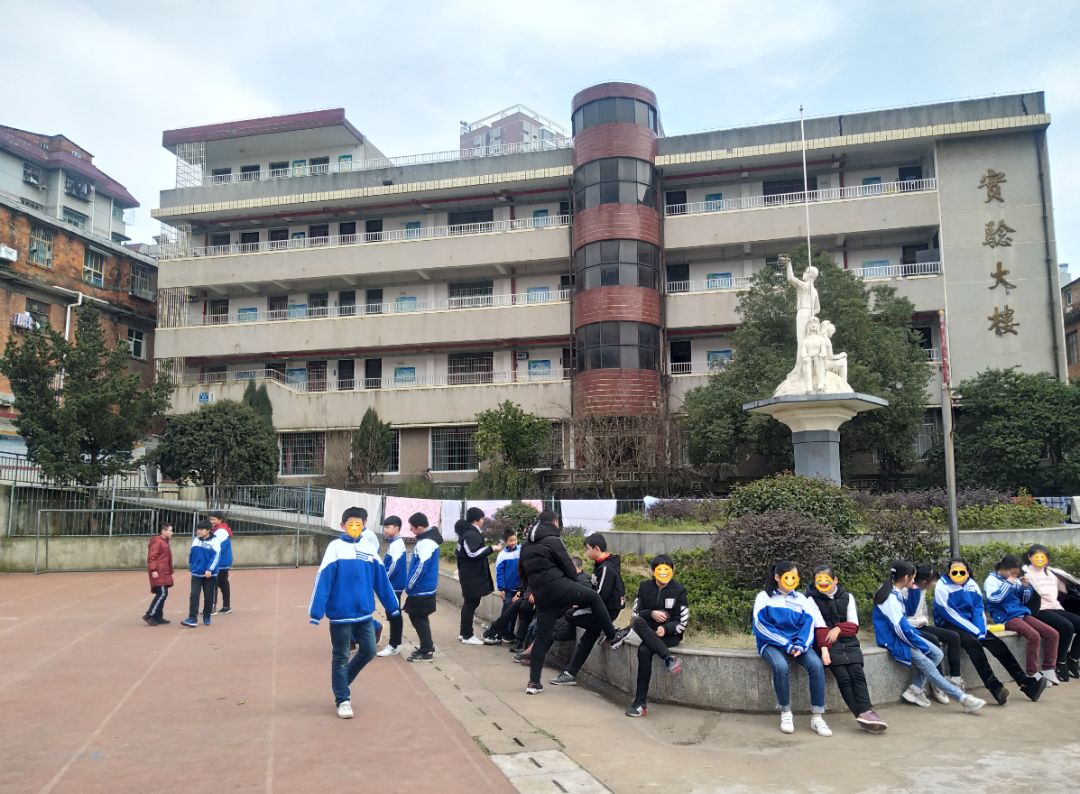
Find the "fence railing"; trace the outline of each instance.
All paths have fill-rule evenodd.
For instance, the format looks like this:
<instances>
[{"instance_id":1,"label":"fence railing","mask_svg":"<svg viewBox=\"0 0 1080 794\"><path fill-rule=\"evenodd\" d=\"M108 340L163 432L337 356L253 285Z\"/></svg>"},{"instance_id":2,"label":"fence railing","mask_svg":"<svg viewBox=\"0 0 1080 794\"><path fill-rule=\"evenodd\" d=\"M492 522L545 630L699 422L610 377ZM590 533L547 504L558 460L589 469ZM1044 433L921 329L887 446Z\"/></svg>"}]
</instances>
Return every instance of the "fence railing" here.
<instances>
[{"instance_id":1,"label":"fence railing","mask_svg":"<svg viewBox=\"0 0 1080 794\"><path fill-rule=\"evenodd\" d=\"M692 292L745 290L749 289L754 277L740 276L742 277L727 277L699 280L677 281L670 281L666 283L666 294L690 293Z\"/></svg>"},{"instance_id":2,"label":"fence railing","mask_svg":"<svg viewBox=\"0 0 1080 794\"><path fill-rule=\"evenodd\" d=\"M923 179L833 188L768 195L752 196L670 205L665 206L665 216L692 215L696 214L771 207L807 203L812 203L929 191L937 189L936 178Z\"/></svg>"},{"instance_id":3,"label":"fence railing","mask_svg":"<svg viewBox=\"0 0 1080 794\"><path fill-rule=\"evenodd\" d=\"M707 375L722 371L730 364L730 359L721 359L710 364L687 362L677 362L669 363L668 368L668 374L673 376L684 375Z\"/></svg>"},{"instance_id":4,"label":"fence railing","mask_svg":"<svg viewBox=\"0 0 1080 794\"><path fill-rule=\"evenodd\" d=\"M241 242L218 245L197 246L188 248L181 246L162 246L159 259L166 260L196 257L208 257L346 246L374 243L424 240L493 233L567 227L571 221L570 215L551 215L542 217L534 217L442 226L430 226L329 236L312 237L308 236L279 240L268 240L246 243Z\"/></svg>"},{"instance_id":5,"label":"fence railing","mask_svg":"<svg viewBox=\"0 0 1080 794\"><path fill-rule=\"evenodd\" d=\"M533 142L521 142L425 153L395 157L352 161L346 160L321 164L290 165L284 168L222 174L208 174L203 176L203 185L216 185L275 180L312 176L357 172L412 165L460 161L516 154L558 150L572 147L573 139L568 137L561 137Z\"/></svg>"},{"instance_id":6,"label":"fence railing","mask_svg":"<svg viewBox=\"0 0 1080 794\"><path fill-rule=\"evenodd\" d=\"M868 266L856 268L850 268L848 272L865 279L885 279L940 275L942 271L942 264L939 260L932 262L920 262L894 265Z\"/></svg>"},{"instance_id":7,"label":"fence railing","mask_svg":"<svg viewBox=\"0 0 1080 794\"><path fill-rule=\"evenodd\" d=\"M308 306L269 310L257 309L241 309L235 312L192 316L185 312L179 313L180 326L169 324L166 318L159 324L159 328L191 326L212 326L264 322L348 318L444 311L541 305L569 301L570 290L546 290L542 292L489 295L474 295L434 300L399 299L392 302L352 304L312 308Z\"/></svg>"},{"instance_id":8,"label":"fence railing","mask_svg":"<svg viewBox=\"0 0 1080 794\"><path fill-rule=\"evenodd\" d=\"M183 376L178 385L191 386L254 380L266 380L298 393L385 389L389 390L462 386L544 383L566 380L571 376L573 370L558 368L531 372L509 371L443 373L432 375L414 375L377 378L329 379L316 379L300 378L271 369L262 369L216 373L191 374Z\"/></svg>"}]
</instances>

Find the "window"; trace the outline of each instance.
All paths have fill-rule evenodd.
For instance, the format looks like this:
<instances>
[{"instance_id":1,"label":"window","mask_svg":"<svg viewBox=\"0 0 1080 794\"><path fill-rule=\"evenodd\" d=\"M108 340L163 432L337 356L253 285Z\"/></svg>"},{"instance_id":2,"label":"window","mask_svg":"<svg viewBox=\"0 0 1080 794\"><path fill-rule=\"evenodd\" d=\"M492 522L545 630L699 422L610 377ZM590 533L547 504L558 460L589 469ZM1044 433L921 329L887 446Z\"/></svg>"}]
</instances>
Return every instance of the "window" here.
<instances>
[{"instance_id":1,"label":"window","mask_svg":"<svg viewBox=\"0 0 1080 794\"><path fill-rule=\"evenodd\" d=\"M62 220L80 229L86 230L89 220L89 216L71 209L67 207L63 207L62 212Z\"/></svg>"},{"instance_id":2,"label":"window","mask_svg":"<svg viewBox=\"0 0 1080 794\"><path fill-rule=\"evenodd\" d=\"M691 340L671 340L669 343L669 354L670 370L672 375L683 374L687 374L691 372L692 357Z\"/></svg>"},{"instance_id":3,"label":"window","mask_svg":"<svg viewBox=\"0 0 1080 794\"><path fill-rule=\"evenodd\" d=\"M400 471L400 430L391 430L391 435L389 440L386 466L385 473L396 473Z\"/></svg>"},{"instance_id":4,"label":"window","mask_svg":"<svg viewBox=\"0 0 1080 794\"><path fill-rule=\"evenodd\" d=\"M339 292L338 305L338 314L341 316L353 316L356 312L356 290L350 290L346 291L344 290Z\"/></svg>"},{"instance_id":5,"label":"window","mask_svg":"<svg viewBox=\"0 0 1080 794\"><path fill-rule=\"evenodd\" d=\"M665 193L665 203L666 213L670 215L686 214L687 195L686 191L669 191Z\"/></svg>"},{"instance_id":6,"label":"window","mask_svg":"<svg viewBox=\"0 0 1080 794\"><path fill-rule=\"evenodd\" d=\"M351 170L352 164L352 154L343 154L338 156L337 161L339 172L346 172Z\"/></svg>"},{"instance_id":7,"label":"window","mask_svg":"<svg viewBox=\"0 0 1080 794\"><path fill-rule=\"evenodd\" d=\"M880 186L882 183L882 178L879 176L873 176L869 177L864 177L862 180L862 185L867 187L872 186ZM877 190L867 191L872 193L876 192L880 192Z\"/></svg>"},{"instance_id":8,"label":"window","mask_svg":"<svg viewBox=\"0 0 1080 794\"><path fill-rule=\"evenodd\" d=\"M491 383L493 379L493 352L480 352L448 354L448 385Z\"/></svg>"},{"instance_id":9,"label":"window","mask_svg":"<svg viewBox=\"0 0 1080 794\"><path fill-rule=\"evenodd\" d=\"M707 275L707 281L706 285L707 289L730 289L733 285L733 280L732 273L728 272L712 273Z\"/></svg>"},{"instance_id":10,"label":"window","mask_svg":"<svg viewBox=\"0 0 1080 794\"><path fill-rule=\"evenodd\" d=\"M366 289L365 296L365 313L370 314L381 314L383 311L383 290L379 288Z\"/></svg>"},{"instance_id":11,"label":"window","mask_svg":"<svg viewBox=\"0 0 1080 794\"><path fill-rule=\"evenodd\" d=\"M94 187L90 182L72 177L66 177L64 190L67 194L86 201L90 201L94 195Z\"/></svg>"},{"instance_id":12,"label":"window","mask_svg":"<svg viewBox=\"0 0 1080 794\"><path fill-rule=\"evenodd\" d=\"M270 296L268 299L268 319L272 321L285 320L288 316L288 296Z\"/></svg>"},{"instance_id":13,"label":"window","mask_svg":"<svg viewBox=\"0 0 1080 794\"><path fill-rule=\"evenodd\" d=\"M666 266L667 292L671 293L685 292L689 291L689 264L670 264Z\"/></svg>"},{"instance_id":14,"label":"window","mask_svg":"<svg viewBox=\"0 0 1080 794\"><path fill-rule=\"evenodd\" d=\"M269 163L269 169L268 176L271 178L278 178L288 176L289 172L289 161L275 161Z\"/></svg>"},{"instance_id":15,"label":"window","mask_svg":"<svg viewBox=\"0 0 1080 794\"><path fill-rule=\"evenodd\" d=\"M103 286L104 267L105 257L103 254L88 248L84 254L84 263L83 280L87 283L99 287Z\"/></svg>"},{"instance_id":16,"label":"window","mask_svg":"<svg viewBox=\"0 0 1080 794\"><path fill-rule=\"evenodd\" d=\"M127 341L130 348L130 354L133 359L145 360L144 338L144 332L130 328L127 330Z\"/></svg>"},{"instance_id":17,"label":"window","mask_svg":"<svg viewBox=\"0 0 1080 794\"><path fill-rule=\"evenodd\" d=\"M706 358L707 369L711 372L719 371L725 367L733 358L732 350L728 349L720 349L722 350L707 351Z\"/></svg>"},{"instance_id":18,"label":"window","mask_svg":"<svg viewBox=\"0 0 1080 794\"><path fill-rule=\"evenodd\" d=\"M223 233L211 233L208 238L208 244L211 250L207 253L211 255L228 253L228 249L231 244L231 235L228 231Z\"/></svg>"},{"instance_id":19,"label":"window","mask_svg":"<svg viewBox=\"0 0 1080 794\"><path fill-rule=\"evenodd\" d=\"M314 157L310 158L310 165L309 174L326 174L329 170L329 156L322 156L320 157Z\"/></svg>"},{"instance_id":20,"label":"window","mask_svg":"<svg viewBox=\"0 0 1080 794\"><path fill-rule=\"evenodd\" d=\"M917 181L923 179L923 171L921 165L914 165L910 166L903 166L898 169L898 180L902 182L909 181Z\"/></svg>"},{"instance_id":21,"label":"window","mask_svg":"<svg viewBox=\"0 0 1080 794\"><path fill-rule=\"evenodd\" d=\"M421 221L408 221L405 225L406 238L419 238L421 235L421 229L422 225Z\"/></svg>"},{"instance_id":22,"label":"window","mask_svg":"<svg viewBox=\"0 0 1080 794\"><path fill-rule=\"evenodd\" d=\"M656 110L650 105L642 100L619 97L607 97L585 103L574 112L572 119L573 135L596 125L607 123L629 123L647 127L654 132L658 132Z\"/></svg>"},{"instance_id":23,"label":"window","mask_svg":"<svg viewBox=\"0 0 1080 794\"><path fill-rule=\"evenodd\" d=\"M260 235L258 231L240 232L240 253L247 253L259 251Z\"/></svg>"},{"instance_id":24,"label":"window","mask_svg":"<svg viewBox=\"0 0 1080 794\"><path fill-rule=\"evenodd\" d=\"M129 293L141 298L148 300L155 300L155 269L149 266L136 263L132 263L129 281Z\"/></svg>"},{"instance_id":25,"label":"window","mask_svg":"<svg viewBox=\"0 0 1080 794\"><path fill-rule=\"evenodd\" d=\"M802 178L790 179L763 181L763 193L765 205L770 205L792 203L800 203L805 201L804 190L804 183ZM810 176L807 181L807 186L810 191L815 191L817 187L817 176Z\"/></svg>"},{"instance_id":26,"label":"window","mask_svg":"<svg viewBox=\"0 0 1080 794\"><path fill-rule=\"evenodd\" d=\"M705 211L717 211L722 209L723 197L723 193L710 193L705 196Z\"/></svg>"},{"instance_id":27,"label":"window","mask_svg":"<svg viewBox=\"0 0 1080 794\"><path fill-rule=\"evenodd\" d=\"M304 175L307 169L307 159L294 159L292 162L292 170L294 175L299 176Z\"/></svg>"},{"instance_id":28,"label":"window","mask_svg":"<svg viewBox=\"0 0 1080 794\"><path fill-rule=\"evenodd\" d=\"M232 169L231 168L214 168L211 172L211 183L217 183L230 182L232 177Z\"/></svg>"},{"instance_id":29,"label":"window","mask_svg":"<svg viewBox=\"0 0 1080 794\"><path fill-rule=\"evenodd\" d=\"M659 328L650 324L622 321L608 321L587 325L578 329L576 336L577 358L577 371L596 369L634 369L657 370L659 365Z\"/></svg>"},{"instance_id":30,"label":"window","mask_svg":"<svg viewBox=\"0 0 1080 794\"><path fill-rule=\"evenodd\" d=\"M43 176L41 168L34 164L24 161L23 166L23 182L35 187L41 187L43 184Z\"/></svg>"},{"instance_id":31,"label":"window","mask_svg":"<svg viewBox=\"0 0 1080 794\"><path fill-rule=\"evenodd\" d=\"M26 300L26 312L30 314L34 324L34 328L44 328L49 326L50 304L28 298Z\"/></svg>"},{"instance_id":32,"label":"window","mask_svg":"<svg viewBox=\"0 0 1080 794\"><path fill-rule=\"evenodd\" d=\"M527 303L532 304L549 302L551 299L551 292L549 286L533 286L526 289Z\"/></svg>"},{"instance_id":33,"label":"window","mask_svg":"<svg viewBox=\"0 0 1080 794\"><path fill-rule=\"evenodd\" d=\"M44 211L44 206L39 203L26 198L19 198L22 205L34 210L40 211Z\"/></svg>"},{"instance_id":34,"label":"window","mask_svg":"<svg viewBox=\"0 0 1080 794\"><path fill-rule=\"evenodd\" d=\"M356 242L356 223L354 220L349 222L342 222L338 224L338 233L340 238L340 242L344 244Z\"/></svg>"},{"instance_id":35,"label":"window","mask_svg":"<svg viewBox=\"0 0 1080 794\"><path fill-rule=\"evenodd\" d=\"M547 209L537 209L532 211L533 227L545 227L550 225L549 210Z\"/></svg>"},{"instance_id":36,"label":"window","mask_svg":"<svg viewBox=\"0 0 1080 794\"><path fill-rule=\"evenodd\" d=\"M459 211L448 213L448 225L452 234L468 233L482 231L484 230L483 224L493 224L493 209L487 209L483 210Z\"/></svg>"},{"instance_id":37,"label":"window","mask_svg":"<svg viewBox=\"0 0 1080 794\"><path fill-rule=\"evenodd\" d=\"M443 427L430 429L431 456L430 467L433 471L469 471L478 469L478 460L474 438L476 427Z\"/></svg>"},{"instance_id":38,"label":"window","mask_svg":"<svg viewBox=\"0 0 1080 794\"><path fill-rule=\"evenodd\" d=\"M260 179L261 171L261 166L257 164L253 165L247 165L241 166L240 179L242 181L257 181Z\"/></svg>"},{"instance_id":39,"label":"window","mask_svg":"<svg viewBox=\"0 0 1080 794\"><path fill-rule=\"evenodd\" d=\"M355 385L355 361L351 359L339 360L337 364L337 389L342 390L352 390Z\"/></svg>"},{"instance_id":40,"label":"window","mask_svg":"<svg viewBox=\"0 0 1080 794\"><path fill-rule=\"evenodd\" d=\"M1068 365L1072 366L1080 363L1080 340L1077 331L1073 331L1066 335L1066 352Z\"/></svg>"},{"instance_id":41,"label":"window","mask_svg":"<svg viewBox=\"0 0 1080 794\"><path fill-rule=\"evenodd\" d=\"M416 368L413 366L395 366L393 380L394 385L416 385Z\"/></svg>"},{"instance_id":42,"label":"window","mask_svg":"<svg viewBox=\"0 0 1080 794\"><path fill-rule=\"evenodd\" d=\"M574 254L574 282L576 292L602 286L634 286L656 289L658 285L660 253L658 248L651 244L635 240L605 240L581 246Z\"/></svg>"},{"instance_id":43,"label":"window","mask_svg":"<svg viewBox=\"0 0 1080 794\"><path fill-rule=\"evenodd\" d=\"M54 230L41 226L35 225L31 227L28 251L28 259L34 264L46 268L52 268Z\"/></svg>"},{"instance_id":44,"label":"window","mask_svg":"<svg viewBox=\"0 0 1080 794\"><path fill-rule=\"evenodd\" d=\"M449 302L450 308L470 308L491 306L493 301L493 280L488 280L452 283L448 284Z\"/></svg>"},{"instance_id":45,"label":"window","mask_svg":"<svg viewBox=\"0 0 1080 794\"><path fill-rule=\"evenodd\" d=\"M270 229L268 233L269 248L272 250L277 250L286 248L288 244L289 234L289 229Z\"/></svg>"},{"instance_id":46,"label":"window","mask_svg":"<svg viewBox=\"0 0 1080 794\"><path fill-rule=\"evenodd\" d=\"M766 268L775 273L782 273L779 262L779 255L774 255L772 256L767 256L765 260Z\"/></svg>"},{"instance_id":47,"label":"window","mask_svg":"<svg viewBox=\"0 0 1080 794\"><path fill-rule=\"evenodd\" d=\"M587 163L574 171L574 213L604 204L617 203L632 205L636 204L656 208L658 181L657 172L648 162L632 158L603 158Z\"/></svg>"},{"instance_id":48,"label":"window","mask_svg":"<svg viewBox=\"0 0 1080 794\"><path fill-rule=\"evenodd\" d=\"M381 388L382 382L382 358L369 358L364 360L364 388Z\"/></svg>"},{"instance_id":49,"label":"window","mask_svg":"<svg viewBox=\"0 0 1080 794\"><path fill-rule=\"evenodd\" d=\"M305 433L283 433L279 435L279 445L280 455L279 474L285 476L310 475L320 475L324 472L325 450L325 434L321 432L307 432Z\"/></svg>"},{"instance_id":50,"label":"window","mask_svg":"<svg viewBox=\"0 0 1080 794\"><path fill-rule=\"evenodd\" d=\"M915 264L918 260L918 254L921 252L929 251L929 244L920 244L906 245L902 247L901 264Z\"/></svg>"},{"instance_id":51,"label":"window","mask_svg":"<svg viewBox=\"0 0 1080 794\"><path fill-rule=\"evenodd\" d=\"M365 222L365 242L372 241L382 241L383 219L370 219Z\"/></svg>"},{"instance_id":52,"label":"window","mask_svg":"<svg viewBox=\"0 0 1080 794\"><path fill-rule=\"evenodd\" d=\"M329 312L328 309L329 302L328 297L328 293L325 292L309 293L308 298L308 317L327 317Z\"/></svg>"},{"instance_id":53,"label":"window","mask_svg":"<svg viewBox=\"0 0 1080 794\"><path fill-rule=\"evenodd\" d=\"M327 363L324 359L317 361L308 361L306 366L307 370L307 382L309 391L325 391L327 387Z\"/></svg>"},{"instance_id":54,"label":"window","mask_svg":"<svg viewBox=\"0 0 1080 794\"><path fill-rule=\"evenodd\" d=\"M124 223L124 207L114 202L112 205L112 219L120 223Z\"/></svg>"},{"instance_id":55,"label":"window","mask_svg":"<svg viewBox=\"0 0 1080 794\"><path fill-rule=\"evenodd\" d=\"M208 310L208 324L214 325L228 323L229 317L229 299L218 299L209 301Z\"/></svg>"},{"instance_id":56,"label":"window","mask_svg":"<svg viewBox=\"0 0 1080 794\"><path fill-rule=\"evenodd\" d=\"M308 235L311 240L311 244L316 246L329 244L329 224L318 224L309 226Z\"/></svg>"},{"instance_id":57,"label":"window","mask_svg":"<svg viewBox=\"0 0 1080 794\"><path fill-rule=\"evenodd\" d=\"M871 260L862 262L862 274L863 278L881 278L888 277L889 274L890 260Z\"/></svg>"},{"instance_id":58,"label":"window","mask_svg":"<svg viewBox=\"0 0 1080 794\"><path fill-rule=\"evenodd\" d=\"M237 310L237 322L256 322L259 318L259 311L257 307L244 307Z\"/></svg>"}]
</instances>

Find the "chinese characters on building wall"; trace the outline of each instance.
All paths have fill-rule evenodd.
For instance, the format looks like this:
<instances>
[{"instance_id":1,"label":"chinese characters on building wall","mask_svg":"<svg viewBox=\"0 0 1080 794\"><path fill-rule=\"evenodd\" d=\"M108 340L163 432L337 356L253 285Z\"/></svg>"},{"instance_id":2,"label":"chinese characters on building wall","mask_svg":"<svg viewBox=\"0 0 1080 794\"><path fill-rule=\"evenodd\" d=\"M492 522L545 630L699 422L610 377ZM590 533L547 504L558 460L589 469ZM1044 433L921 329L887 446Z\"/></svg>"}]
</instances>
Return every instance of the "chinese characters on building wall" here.
<instances>
[{"instance_id":1,"label":"chinese characters on building wall","mask_svg":"<svg viewBox=\"0 0 1080 794\"><path fill-rule=\"evenodd\" d=\"M1009 334L1018 335L1017 327L1021 326L1015 315L1015 310L1006 302L1003 307L994 306L992 314L986 317L990 323L988 330L992 331L998 336ZM988 247L993 251L1000 247L1011 247L1013 242L1012 235L1017 231L1003 220L986 222L983 245ZM987 173L980 178L978 188L986 191L985 204L995 201L1004 204L1002 185L1007 182L1005 173L988 168ZM1011 272L1003 266L1003 262L999 260L990 275L992 282L989 286L989 290L1003 289L1006 298L1017 285L1007 279Z\"/></svg>"}]
</instances>

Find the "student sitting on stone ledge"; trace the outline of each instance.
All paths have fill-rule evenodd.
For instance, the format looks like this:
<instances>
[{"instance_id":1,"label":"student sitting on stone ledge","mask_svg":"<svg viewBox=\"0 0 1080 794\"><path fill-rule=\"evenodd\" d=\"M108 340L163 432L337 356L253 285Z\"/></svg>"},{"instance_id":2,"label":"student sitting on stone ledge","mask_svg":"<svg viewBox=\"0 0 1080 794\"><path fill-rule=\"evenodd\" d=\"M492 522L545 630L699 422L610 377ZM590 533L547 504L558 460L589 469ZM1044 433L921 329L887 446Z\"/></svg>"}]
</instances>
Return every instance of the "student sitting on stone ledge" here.
<instances>
[{"instance_id":1,"label":"student sitting on stone ledge","mask_svg":"<svg viewBox=\"0 0 1080 794\"><path fill-rule=\"evenodd\" d=\"M669 650L681 642L689 620L689 609L687 595L683 586L674 579L674 562L668 555L659 555L650 561L653 578L641 581L632 611L631 627L641 640L637 655L638 663L637 682L634 702L624 711L628 717L640 717L647 714L647 698L651 677L653 655L660 656L669 672L676 675L683 669L680 662Z\"/></svg>"}]
</instances>

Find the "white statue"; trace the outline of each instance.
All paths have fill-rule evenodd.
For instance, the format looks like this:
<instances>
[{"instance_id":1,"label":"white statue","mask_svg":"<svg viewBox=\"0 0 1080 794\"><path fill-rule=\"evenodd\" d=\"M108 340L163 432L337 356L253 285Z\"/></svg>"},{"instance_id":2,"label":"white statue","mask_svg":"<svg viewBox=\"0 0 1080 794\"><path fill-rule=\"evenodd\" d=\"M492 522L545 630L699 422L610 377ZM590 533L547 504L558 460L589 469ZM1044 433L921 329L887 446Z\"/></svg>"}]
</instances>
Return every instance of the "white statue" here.
<instances>
[{"instance_id":1,"label":"white statue","mask_svg":"<svg viewBox=\"0 0 1080 794\"><path fill-rule=\"evenodd\" d=\"M807 325L810 319L817 316L820 311L819 297L814 283L819 272L811 263L805 270L802 279L795 278L790 257L785 254L778 256L778 261L784 264L786 269L786 280L796 289L797 297L796 329L797 339L796 351L801 351Z\"/></svg>"},{"instance_id":2,"label":"white statue","mask_svg":"<svg viewBox=\"0 0 1080 794\"><path fill-rule=\"evenodd\" d=\"M826 345L827 351L825 364L827 371L834 373L846 384L847 380L847 353L834 354L831 339L836 330L834 325L830 321L826 320L821 322L820 329L826 340Z\"/></svg>"},{"instance_id":3,"label":"white statue","mask_svg":"<svg viewBox=\"0 0 1080 794\"><path fill-rule=\"evenodd\" d=\"M801 376L806 388L807 393L824 393L826 385L826 361L831 344L825 335L821 333L821 324L817 317L811 317L807 323L806 330L800 350Z\"/></svg>"}]
</instances>

